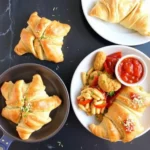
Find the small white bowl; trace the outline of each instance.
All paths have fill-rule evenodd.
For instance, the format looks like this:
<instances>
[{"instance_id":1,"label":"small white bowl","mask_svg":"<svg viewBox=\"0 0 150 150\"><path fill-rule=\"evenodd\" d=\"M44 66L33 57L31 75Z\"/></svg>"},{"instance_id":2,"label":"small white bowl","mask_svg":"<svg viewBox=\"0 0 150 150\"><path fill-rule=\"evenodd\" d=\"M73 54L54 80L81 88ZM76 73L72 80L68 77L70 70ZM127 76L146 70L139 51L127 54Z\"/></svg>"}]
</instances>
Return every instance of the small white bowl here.
<instances>
[{"instance_id":1,"label":"small white bowl","mask_svg":"<svg viewBox=\"0 0 150 150\"><path fill-rule=\"evenodd\" d=\"M143 59L142 60L139 56L135 55L131 55L133 54L129 55L126 55L120 58L116 65L115 70L115 72L116 76L120 83L121 83L126 86L136 86L142 83L145 79L147 75L147 66ZM137 58L135 59L139 60L143 67L143 72L144 70L142 78L137 82L135 83L127 83L121 79L121 78L118 71L119 64L125 59L127 58Z\"/></svg>"}]
</instances>

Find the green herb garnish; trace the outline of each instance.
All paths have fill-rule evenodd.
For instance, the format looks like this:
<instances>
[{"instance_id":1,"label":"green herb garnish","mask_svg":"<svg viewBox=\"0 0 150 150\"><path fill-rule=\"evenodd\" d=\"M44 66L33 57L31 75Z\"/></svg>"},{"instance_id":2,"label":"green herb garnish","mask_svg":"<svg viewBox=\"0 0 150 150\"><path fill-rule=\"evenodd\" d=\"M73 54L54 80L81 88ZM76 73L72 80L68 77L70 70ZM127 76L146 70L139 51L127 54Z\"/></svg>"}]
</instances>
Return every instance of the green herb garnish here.
<instances>
[{"instance_id":1,"label":"green herb garnish","mask_svg":"<svg viewBox=\"0 0 150 150\"><path fill-rule=\"evenodd\" d=\"M41 37L41 39L46 39L43 34Z\"/></svg>"},{"instance_id":2,"label":"green herb garnish","mask_svg":"<svg viewBox=\"0 0 150 150\"><path fill-rule=\"evenodd\" d=\"M25 101L28 99L25 97L24 100Z\"/></svg>"},{"instance_id":3,"label":"green herb garnish","mask_svg":"<svg viewBox=\"0 0 150 150\"><path fill-rule=\"evenodd\" d=\"M24 96L22 100L21 98L21 101L26 101L28 99L25 97Z\"/></svg>"},{"instance_id":4,"label":"green herb garnish","mask_svg":"<svg viewBox=\"0 0 150 150\"><path fill-rule=\"evenodd\" d=\"M94 76L91 76L90 79L93 80L94 78Z\"/></svg>"},{"instance_id":5,"label":"green herb garnish","mask_svg":"<svg viewBox=\"0 0 150 150\"><path fill-rule=\"evenodd\" d=\"M29 102L26 106L22 107L21 106L21 111L24 112L29 112L31 107L31 104Z\"/></svg>"},{"instance_id":6,"label":"green herb garnish","mask_svg":"<svg viewBox=\"0 0 150 150\"><path fill-rule=\"evenodd\" d=\"M105 80L102 80L103 84L105 84Z\"/></svg>"},{"instance_id":7,"label":"green herb garnish","mask_svg":"<svg viewBox=\"0 0 150 150\"><path fill-rule=\"evenodd\" d=\"M108 92L107 95L112 97L115 93L114 91L110 91L112 92Z\"/></svg>"},{"instance_id":8,"label":"green herb garnish","mask_svg":"<svg viewBox=\"0 0 150 150\"><path fill-rule=\"evenodd\" d=\"M91 94L94 95L94 93L95 92L91 91Z\"/></svg>"},{"instance_id":9,"label":"green herb garnish","mask_svg":"<svg viewBox=\"0 0 150 150\"><path fill-rule=\"evenodd\" d=\"M23 116L25 119L28 115L28 113L25 113Z\"/></svg>"}]
</instances>

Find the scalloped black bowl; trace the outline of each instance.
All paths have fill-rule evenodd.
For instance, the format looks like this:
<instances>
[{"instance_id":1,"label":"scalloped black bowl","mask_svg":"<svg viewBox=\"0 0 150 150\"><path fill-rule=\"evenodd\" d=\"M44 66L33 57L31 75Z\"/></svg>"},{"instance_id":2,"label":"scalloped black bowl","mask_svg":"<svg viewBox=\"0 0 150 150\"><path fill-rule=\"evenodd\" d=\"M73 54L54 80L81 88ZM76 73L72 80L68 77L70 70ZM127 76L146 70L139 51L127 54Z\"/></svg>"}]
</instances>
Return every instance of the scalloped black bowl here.
<instances>
[{"instance_id":1,"label":"scalloped black bowl","mask_svg":"<svg viewBox=\"0 0 150 150\"><path fill-rule=\"evenodd\" d=\"M20 139L16 131L16 125L10 121L4 118L0 115L0 127L2 130L4 135L2 137L0 141L0 147L1 146L5 149L4 147L7 147L6 145L10 145L13 140L17 140L25 142L40 142L49 138L50 138L60 131L61 127L62 128L66 121L69 113L70 104L69 95L65 85L59 76L50 69L44 66L37 64L29 63L25 63L27 64L23 64L17 65L7 70L3 73L1 74L0 79L0 86L6 81L10 81L10 80L14 82L20 79L26 80L24 81L27 82L31 82L32 78L32 76L36 74L40 74L43 80L46 87L46 92L50 95L58 95L62 100L62 105L57 108L53 111L52 111L50 115L52 119L52 121L44 126L39 130L33 133L29 139L24 141ZM0 95L0 110L5 107L5 102L3 97L1 93Z\"/></svg>"}]
</instances>

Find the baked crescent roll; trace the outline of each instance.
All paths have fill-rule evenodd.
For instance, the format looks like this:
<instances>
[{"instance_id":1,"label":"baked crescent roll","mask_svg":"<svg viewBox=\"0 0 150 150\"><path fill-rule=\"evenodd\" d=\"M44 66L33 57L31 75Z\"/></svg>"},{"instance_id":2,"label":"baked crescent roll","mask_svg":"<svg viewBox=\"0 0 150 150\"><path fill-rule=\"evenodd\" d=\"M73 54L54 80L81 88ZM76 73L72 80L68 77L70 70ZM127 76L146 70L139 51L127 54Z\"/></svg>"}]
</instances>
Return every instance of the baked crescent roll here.
<instances>
[{"instance_id":1,"label":"baked crescent roll","mask_svg":"<svg viewBox=\"0 0 150 150\"><path fill-rule=\"evenodd\" d=\"M6 107L2 109L2 116L9 120L10 120L15 123L18 124L21 118L22 113L21 115L21 109L18 107L19 108L11 107L6 106Z\"/></svg>"},{"instance_id":2,"label":"baked crescent roll","mask_svg":"<svg viewBox=\"0 0 150 150\"><path fill-rule=\"evenodd\" d=\"M28 27L23 29L21 32L20 39L19 43L17 44L15 48L15 52L19 55L22 55L26 53L32 53L33 55L41 60L45 60L52 61L56 63L61 62L64 60L63 54L61 48L62 48L64 36L66 36L70 30L71 27L67 24L63 24L57 21L52 21L48 19L43 17L39 17L37 12L33 12L35 13L32 13L28 21L27 20L28 26Z\"/></svg>"},{"instance_id":3,"label":"baked crescent roll","mask_svg":"<svg viewBox=\"0 0 150 150\"><path fill-rule=\"evenodd\" d=\"M135 7L140 0L98 0L96 4L92 9L90 12L90 15L112 23L120 23L120 21L122 21Z\"/></svg>"},{"instance_id":4,"label":"baked crescent roll","mask_svg":"<svg viewBox=\"0 0 150 150\"><path fill-rule=\"evenodd\" d=\"M8 106L15 107L20 107L24 105L24 100L23 102L24 96L25 91L26 93L27 87L27 86L23 80L18 80L20 81L17 81L14 85L11 81L7 82L4 83L1 88L2 95L3 95L6 101L6 103Z\"/></svg>"},{"instance_id":5,"label":"baked crescent roll","mask_svg":"<svg viewBox=\"0 0 150 150\"><path fill-rule=\"evenodd\" d=\"M92 133L97 136L100 137L110 140L112 142L117 142L117 141L121 140L124 142L128 142L132 140L143 131L143 128L138 119L135 115L125 108L119 104L115 102L114 102L112 106L108 109L108 111L102 121L99 125L91 124L89 127Z\"/></svg>"},{"instance_id":6,"label":"baked crescent roll","mask_svg":"<svg viewBox=\"0 0 150 150\"><path fill-rule=\"evenodd\" d=\"M139 119L142 115L145 109L149 106L150 106L150 94L144 91L141 87L137 86L138 87L123 87L119 93L117 95L114 102L112 104L108 109L108 112L104 114L104 117L102 121L99 125L91 124L89 127L92 133L99 137L101 137L109 140L113 142L115 142L121 140L124 142L128 142L132 140L136 137L143 132L144 129L140 123Z\"/></svg>"},{"instance_id":7,"label":"baked crescent roll","mask_svg":"<svg viewBox=\"0 0 150 150\"><path fill-rule=\"evenodd\" d=\"M2 86L1 88L1 92L3 96L5 99L6 105L7 105L6 107L2 109L2 116L10 120L15 123L18 123L20 121L21 115L21 108L24 104L24 93L26 92L27 88L27 87L24 81L22 80L20 80L15 83L15 84L10 81L9 82L5 82Z\"/></svg>"},{"instance_id":8,"label":"baked crescent roll","mask_svg":"<svg viewBox=\"0 0 150 150\"><path fill-rule=\"evenodd\" d=\"M28 112L24 111L22 115L22 118L16 129L17 130L20 137L24 140L28 139L32 133L40 129L44 125L50 122L51 120L51 118L49 116L50 112L54 109L58 107L61 103L61 101L58 96L53 96L51 97L50 97L38 100L34 99L31 101L29 103L27 99L26 109L27 108L29 108L29 110Z\"/></svg>"},{"instance_id":9,"label":"baked crescent roll","mask_svg":"<svg viewBox=\"0 0 150 150\"><path fill-rule=\"evenodd\" d=\"M43 126L48 123L52 120L49 115L50 115L50 112L56 108L61 104L61 100L58 96L54 95L55 96L49 96L46 92L45 90L46 88L40 75L37 74L33 76L32 82L28 83L25 83L24 80L20 80L13 83L11 81L7 82L4 83L1 88L2 95L3 95L6 101L6 107L2 109L2 116L9 120L10 120L15 123L18 124L16 128L17 131L21 139L25 140L29 138L32 133L38 130Z\"/></svg>"},{"instance_id":10,"label":"baked crescent roll","mask_svg":"<svg viewBox=\"0 0 150 150\"><path fill-rule=\"evenodd\" d=\"M48 117L48 115L49 113L38 112L34 113L28 113L28 114L25 112L22 113L22 118L20 122L16 128L16 129L18 133L20 138L24 140L27 140L33 132L34 132L40 129L40 127L41 129L43 125L49 123L51 120L52 119Z\"/></svg>"},{"instance_id":11,"label":"baked crescent roll","mask_svg":"<svg viewBox=\"0 0 150 150\"><path fill-rule=\"evenodd\" d=\"M49 97L46 92L45 90L46 88L40 75L36 74L38 75L34 75L32 80L33 81L29 83L28 86L27 92L24 94L25 102L35 100L33 99L38 99L45 98Z\"/></svg>"},{"instance_id":12,"label":"baked crescent roll","mask_svg":"<svg viewBox=\"0 0 150 150\"><path fill-rule=\"evenodd\" d=\"M112 106L108 109L108 113L106 114L106 118L107 117L111 120L118 130L121 136L121 140L124 142L128 142L132 140L144 130L141 124L140 123L139 119L132 113L127 109L119 104L115 102L114 102Z\"/></svg>"},{"instance_id":13,"label":"baked crescent roll","mask_svg":"<svg viewBox=\"0 0 150 150\"><path fill-rule=\"evenodd\" d=\"M137 86L133 88L129 87L124 87L120 92L116 98L116 102L119 103L131 111L136 115L138 116L142 116L143 113L145 109L149 106L150 106L150 93L145 92L142 88L143 87Z\"/></svg>"},{"instance_id":14,"label":"baked crescent roll","mask_svg":"<svg viewBox=\"0 0 150 150\"><path fill-rule=\"evenodd\" d=\"M118 130L112 122L111 120L104 116L102 121L99 125L91 124L89 127L92 133L97 136L100 137L110 140L112 142L116 142L121 139L121 136Z\"/></svg>"},{"instance_id":15,"label":"baked crescent roll","mask_svg":"<svg viewBox=\"0 0 150 150\"><path fill-rule=\"evenodd\" d=\"M150 36L150 10L149 12L150 1L148 0L144 0L146 1L141 0L132 11L129 15L120 22L120 24L127 28L132 29L136 31L145 36Z\"/></svg>"},{"instance_id":16,"label":"baked crescent roll","mask_svg":"<svg viewBox=\"0 0 150 150\"><path fill-rule=\"evenodd\" d=\"M107 0L98 0L98 1L95 6L91 9L90 14L90 15L101 19L108 22L115 23L119 23L125 27L136 31L143 35L148 36L150 36L150 13L149 8L150 2L147 0Z\"/></svg>"}]
</instances>

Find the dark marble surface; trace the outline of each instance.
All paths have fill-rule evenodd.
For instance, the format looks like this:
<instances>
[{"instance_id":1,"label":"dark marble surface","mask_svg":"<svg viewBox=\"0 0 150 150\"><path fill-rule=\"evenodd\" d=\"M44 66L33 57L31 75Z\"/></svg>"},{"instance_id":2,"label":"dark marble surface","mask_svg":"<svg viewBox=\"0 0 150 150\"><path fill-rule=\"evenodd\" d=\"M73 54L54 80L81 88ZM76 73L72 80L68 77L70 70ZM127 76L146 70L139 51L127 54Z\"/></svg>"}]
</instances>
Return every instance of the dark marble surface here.
<instances>
[{"instance_id":1,"label":"dark marble surface","mask_svg":"<svg viewBox=\"0 0 150 150\"><path fill-rule=\"evenodd\" d=\"M72 76L77 66L82 59L88 54L94 50L98 48L112 44L99 36L92 30L86 21L83 15L81 5L81 0L0 0L0 73L1 73L10 67L17 64L30 62L34 63L38 63L46 66L50 68L60 75L69 90ZM44 61L40 61L31 55L25 55L21 57L17 56L14 52L14 47L18 42L21 29L27 25L26 23L29 16L33 11L38 11L39 15L44 16L52 20L55 19L60 21L66 23L70 24L72 28L70 33L64 41L63 51L65 56L65 61L60 64L55 64L50 62ZM98 138L94 136L85 129L83 127L79 122L74 114L72 107L69 115L67 122L61 131L54 137L44 142L39 143L35 144L29 144L17 142L18 141L13 142L9 149L12 150L48 150L52 149L56 150L60 149L71 150L136 150L148 150L149 145L150 141L150 131L141 137L127 144L117 143L112 143ZM150 43L135 47L142 51L150 57ZM58 141L62 141L63 147L59 146ZM54 7L58 7L58 9L54 11L53 10Z\"/></svg>"}]
</instances>

